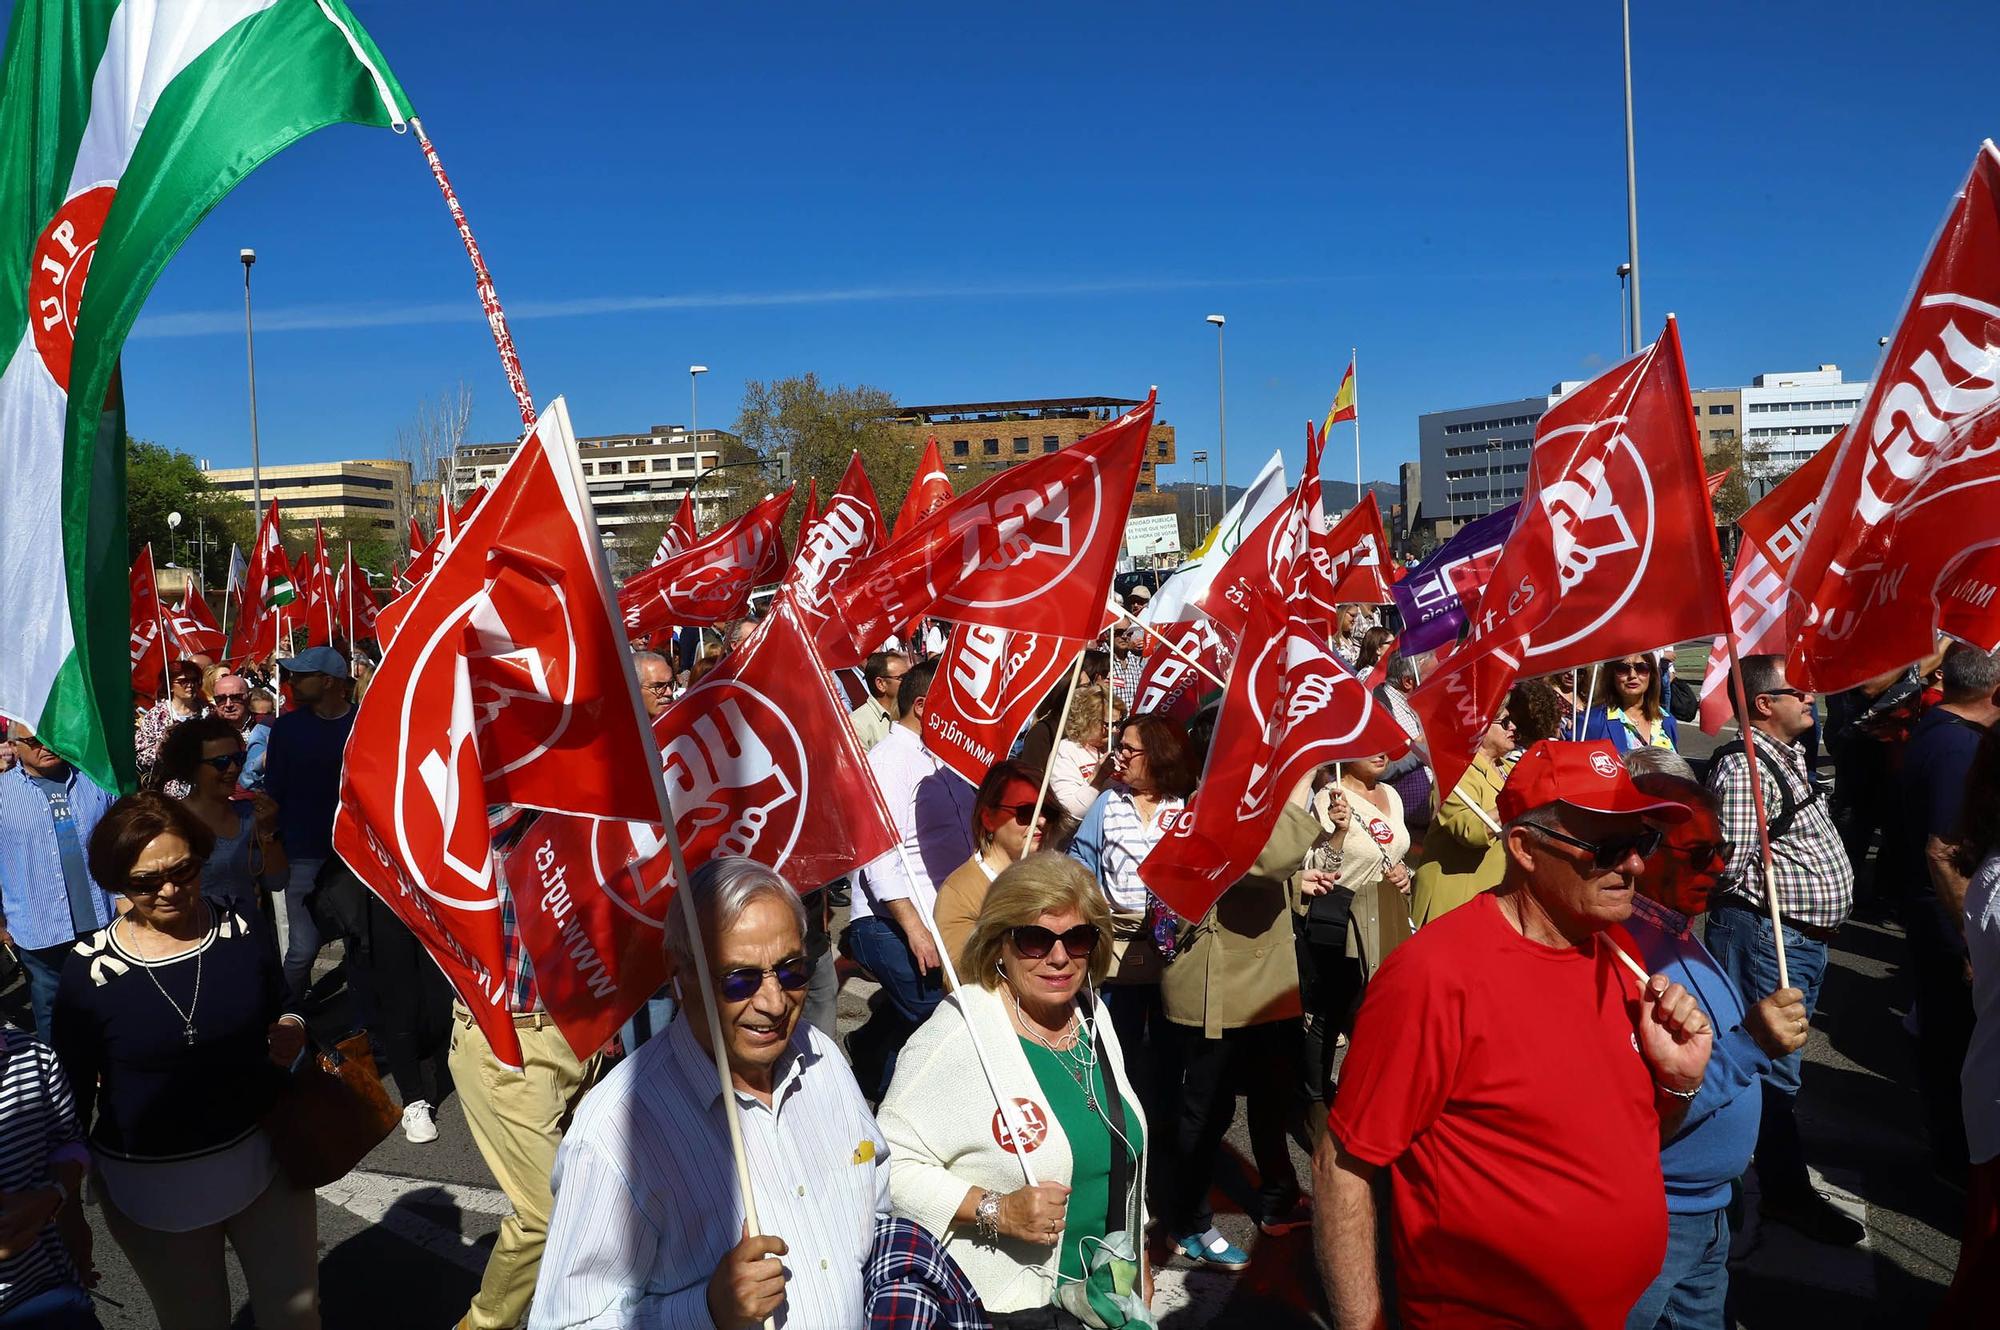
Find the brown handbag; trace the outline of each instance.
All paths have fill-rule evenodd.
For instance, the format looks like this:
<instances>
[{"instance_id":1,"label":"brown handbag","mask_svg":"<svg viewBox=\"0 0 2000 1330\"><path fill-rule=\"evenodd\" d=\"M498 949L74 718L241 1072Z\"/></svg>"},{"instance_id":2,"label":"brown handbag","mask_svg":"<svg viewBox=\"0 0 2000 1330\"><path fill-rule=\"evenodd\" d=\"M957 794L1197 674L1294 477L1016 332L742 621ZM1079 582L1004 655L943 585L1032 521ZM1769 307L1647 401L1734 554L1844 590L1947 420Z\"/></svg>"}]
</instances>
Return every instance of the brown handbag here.
<instances>
[{"instance_id":1,"label":"brown handbag","mask_svg":"<svg viewBox=\"0 0 2000 1330\"><path fill-rule=\"evenodd\" d=\"M366 1031L348 1035L331 1049L315 1046L312 1057L292 1073L264 1124L281 1169L294 1186L308 1191L340 1180L397 1127L402 1113L391 1101L377 1073Z\"/></svg>"}]
</instances>

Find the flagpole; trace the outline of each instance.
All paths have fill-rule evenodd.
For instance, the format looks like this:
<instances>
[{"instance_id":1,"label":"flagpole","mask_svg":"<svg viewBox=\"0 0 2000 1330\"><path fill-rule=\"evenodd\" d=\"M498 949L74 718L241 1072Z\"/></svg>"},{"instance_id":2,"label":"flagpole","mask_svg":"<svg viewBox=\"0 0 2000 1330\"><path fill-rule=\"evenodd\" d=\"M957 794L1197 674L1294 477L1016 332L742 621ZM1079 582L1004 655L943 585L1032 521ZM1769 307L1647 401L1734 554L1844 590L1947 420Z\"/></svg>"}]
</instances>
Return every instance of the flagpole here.
<instances>
[{"instance_id":1,"label":"flagpole","mask_svg":"<svg viewBox=\"0 0 2000 1330\"><path fill-rule=\"evenodd\" d=\"M1025 851L1031 854L1037 847L1041 823L1040 811L1047 798L1055 750L1063 738L1071 708L1079 683L1084 657L1092 643L1087 639L1079 650L1071 672L1068 689L1052 737L1049 761L1045 763Z\"/></svg>"},{"instance_id":2,"label":"flagpole","mask_svg":"<svg viewBox=\"0 0 2000 1330\"><path fill-rule=\"evenodd\" d=\"M1779 988L1790 988L1775 877L1773 855L1761 786L1760 763L1757 754L1748 698L1742 676L1733 624L1724 635L1729 657L1730 672L1741 737L1744 744L1753 814L1758 833L1765 896L1772 924Z\"/></svg>"},{"instance_id":3,"label":"flagpole","mask_svg":"<svg viewBox=\"0 0 2000 1330\"><path fill-rule=\"evenodd\" d=\"M1354 500L1355 507L1361 503L1362 481L1361 444L1359 425L1358 394L1358 348L1351 348L1350 371L1353 375L1354 391L1353 405L1355 414L1354 419L1355 473L1356 486Z\"/></svg>"},{"instance_id":4,"label":"flagpole","mask_svg":"<svg viewBox=\"0 0 2000 1330\"><path fill-rule=\"evenodd\" d=\"M151 543L147 543L147 558L153 582L154 611L162 661L162 685L171 710L171 661L168 655L166 625L159 594L158 572Z\"/></svg>"},{"instance_id":5,"label":"flagpole","mask_svg":"<svg viewBox=\"0 0 2000 1330\"><path fill-rule=\"evenodd\" d=\"M346 559L343 569L343 576L347 582L346 608L347 612L347 641L350 657L358 654L355 633L354 609L356 572L350 539L346 544Z\"/></svg>"},{"instance_id":6,"label":"flagpole","mask_svg":"<svg viewBox=\"0 0 2000 1330\"><path fill-rule=\"evenodd\" d=\"M1117 699L1115 682L1117 663L1114 626L1107 626L1106 637L1107 660L1110 670L1104 702L1106 715L1106 737L1105 754L1108 759L1115 744L1116 722L1115 708ZM1131 705L1136 706L1137 698L1135 687L1135 695ZM1053 762L1054 745L1051 747L1051 766Z\"/></svg>"},{"instance_id":7,"label":"flagpole","mask_svg":"<svg viewBox=\"0 0 2000 1330\"><path fill-rule=\"evenodd\" d=\"M1125 619L1139 627L1173 654L1190 665L1220 688L1226 688L1226 682L1205 666L1201 662L1151 627L1135 617L1114 601L1107 601L1108 606Z\"/></svg>"}]
</instances>

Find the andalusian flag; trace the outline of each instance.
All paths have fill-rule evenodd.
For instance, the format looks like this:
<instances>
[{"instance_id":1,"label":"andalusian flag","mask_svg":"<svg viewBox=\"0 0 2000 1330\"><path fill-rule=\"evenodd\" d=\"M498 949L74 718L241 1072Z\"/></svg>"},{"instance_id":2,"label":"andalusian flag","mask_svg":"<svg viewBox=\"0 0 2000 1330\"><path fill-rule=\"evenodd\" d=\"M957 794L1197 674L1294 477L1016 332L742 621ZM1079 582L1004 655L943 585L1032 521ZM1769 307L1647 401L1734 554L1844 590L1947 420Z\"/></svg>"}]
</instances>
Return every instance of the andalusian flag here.
<instances>
[{"instance_id":1,"label":"andalusian flag","mask_svg":"<svg viewBox=\"0 0 2000 1330\"><path fill-rule=\"evenodd\" d=\"M161 269L204 215L251 170L305 134L340 121L401 128L411 110L374 44L339 0L17 0L0 75L0 372L0 610L0 713L32 723L38 735L103 785L129 790L134 782L128 633L123 411L116 377L119 350Z\"/></svg>"},{"instance_id":2,"label":"andalusian flag","mask_svg":"<svg viewBox=\"0 0 2000 1330\"><path fill-rule=\"evenodd\" d=\"M1357 417L1354 364L1351 360L1334 398L1332 406L1322 429L1330 429L1331 425L1345 421L1355 421Z\"/></svg>"}]
</instances>

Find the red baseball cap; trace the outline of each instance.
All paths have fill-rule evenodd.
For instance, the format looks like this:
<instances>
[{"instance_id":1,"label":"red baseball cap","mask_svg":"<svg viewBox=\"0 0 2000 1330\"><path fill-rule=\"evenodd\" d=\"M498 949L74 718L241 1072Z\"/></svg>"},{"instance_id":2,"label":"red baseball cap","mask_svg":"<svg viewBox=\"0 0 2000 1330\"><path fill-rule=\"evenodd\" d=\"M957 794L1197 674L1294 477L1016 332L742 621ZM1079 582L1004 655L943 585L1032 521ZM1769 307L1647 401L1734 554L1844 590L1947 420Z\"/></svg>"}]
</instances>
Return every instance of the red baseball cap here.
<instances>
[{"instance_id":1,"label":"red baseball cap","mask_svg":"<svg viewBox=\"0 0 2000 1330\"><path fill-rule=\"evenodd\" d=\"M1609 741L1567 742L1543 739L1530 746L1516 764L1497 796L1496 807L1502 822L1510 821L1533 809L1558 802L1589 811L1611 814L1643 814L1663 822L1677 823L1691 816L1690 809L1678 802L1653 798L1638 790L1614 746Z\"/></svg>"}]
</instances>

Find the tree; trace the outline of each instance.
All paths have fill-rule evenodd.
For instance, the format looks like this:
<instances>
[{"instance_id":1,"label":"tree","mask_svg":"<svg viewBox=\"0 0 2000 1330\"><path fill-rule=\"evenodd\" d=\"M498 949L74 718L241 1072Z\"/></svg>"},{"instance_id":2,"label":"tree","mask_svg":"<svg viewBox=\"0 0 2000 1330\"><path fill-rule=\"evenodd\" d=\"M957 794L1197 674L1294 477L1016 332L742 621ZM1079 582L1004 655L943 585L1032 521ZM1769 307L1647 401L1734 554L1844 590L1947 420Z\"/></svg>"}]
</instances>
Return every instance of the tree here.
<instances>
[{"instance_id":1,"label":"tree","mask_svg":"<svg viewBox=\"0 0 2000 1330\"><path fill-rule=\"evenodd\" d=\"M1706 473L1712 476L1727 466L1731 472L1712 500L1717 527L1726 529L1734 525L1755 501L1783 476L1772 472L1768 463L1768 448L1760 443L1748 442L1732 431L1713 441L1703 450Z\"/></svg>"},{"instance_id":2,"label":"tree","mask_svg":"<svg viewBox=\"0 0 2000 1330\"><path fill-rule=\"evenodd\" d=\"M823 502L837 488L853 454L859 452L887 519L892 522L915 474L922 451L909 445L908 436L891 425L896 400L884 390L864 385L824 387L813 372L768 382L750 380L746 386L736 430L741 439L741 458L725 456L723 460L760 461L781 465L799 490L788 518L788 547L795 549L806 486L816 479ZM722 473L707 483L719 487L723 477L736 477L723 516L734 517L748 510L771 486L768 479L751 483L752 468ZM775 464L761 474L774 478L779 468Z\"/></svg>"},{"instance_id":3,"label":"tree","mask_svg":"<svg viewBox=\"0 0 2000 1330\"><path fill-rule=\"evenodd\" d=\"M135 558L146 543L154 544L156 562L163 564L181 559L190 566L205 562L212 581L225 574L230 543L250 544L253 522L245 497L215 488L193 457L148 440L128 438L126 455L128 558ZM177 530L169 524L168 515L179 512L183 520ZM209 558L201 560L196 541L204 541Z\"/></svg>"},{"instance_id":4,"label":"tree","mask_svg":"<svg viewBox=\"0 0 2000 1330\"><path fill-rule=\"evenodd\" d=\"M462 380L454 388L419 403L409 423L398 428L396 436L396 457L409 465L418 518L428 533L435 524L434 505L423 500L434 499L441 485L449 487L450 473L457 449L465 442L472 410L472 393Z\"/></svg>"}]
</instances>

